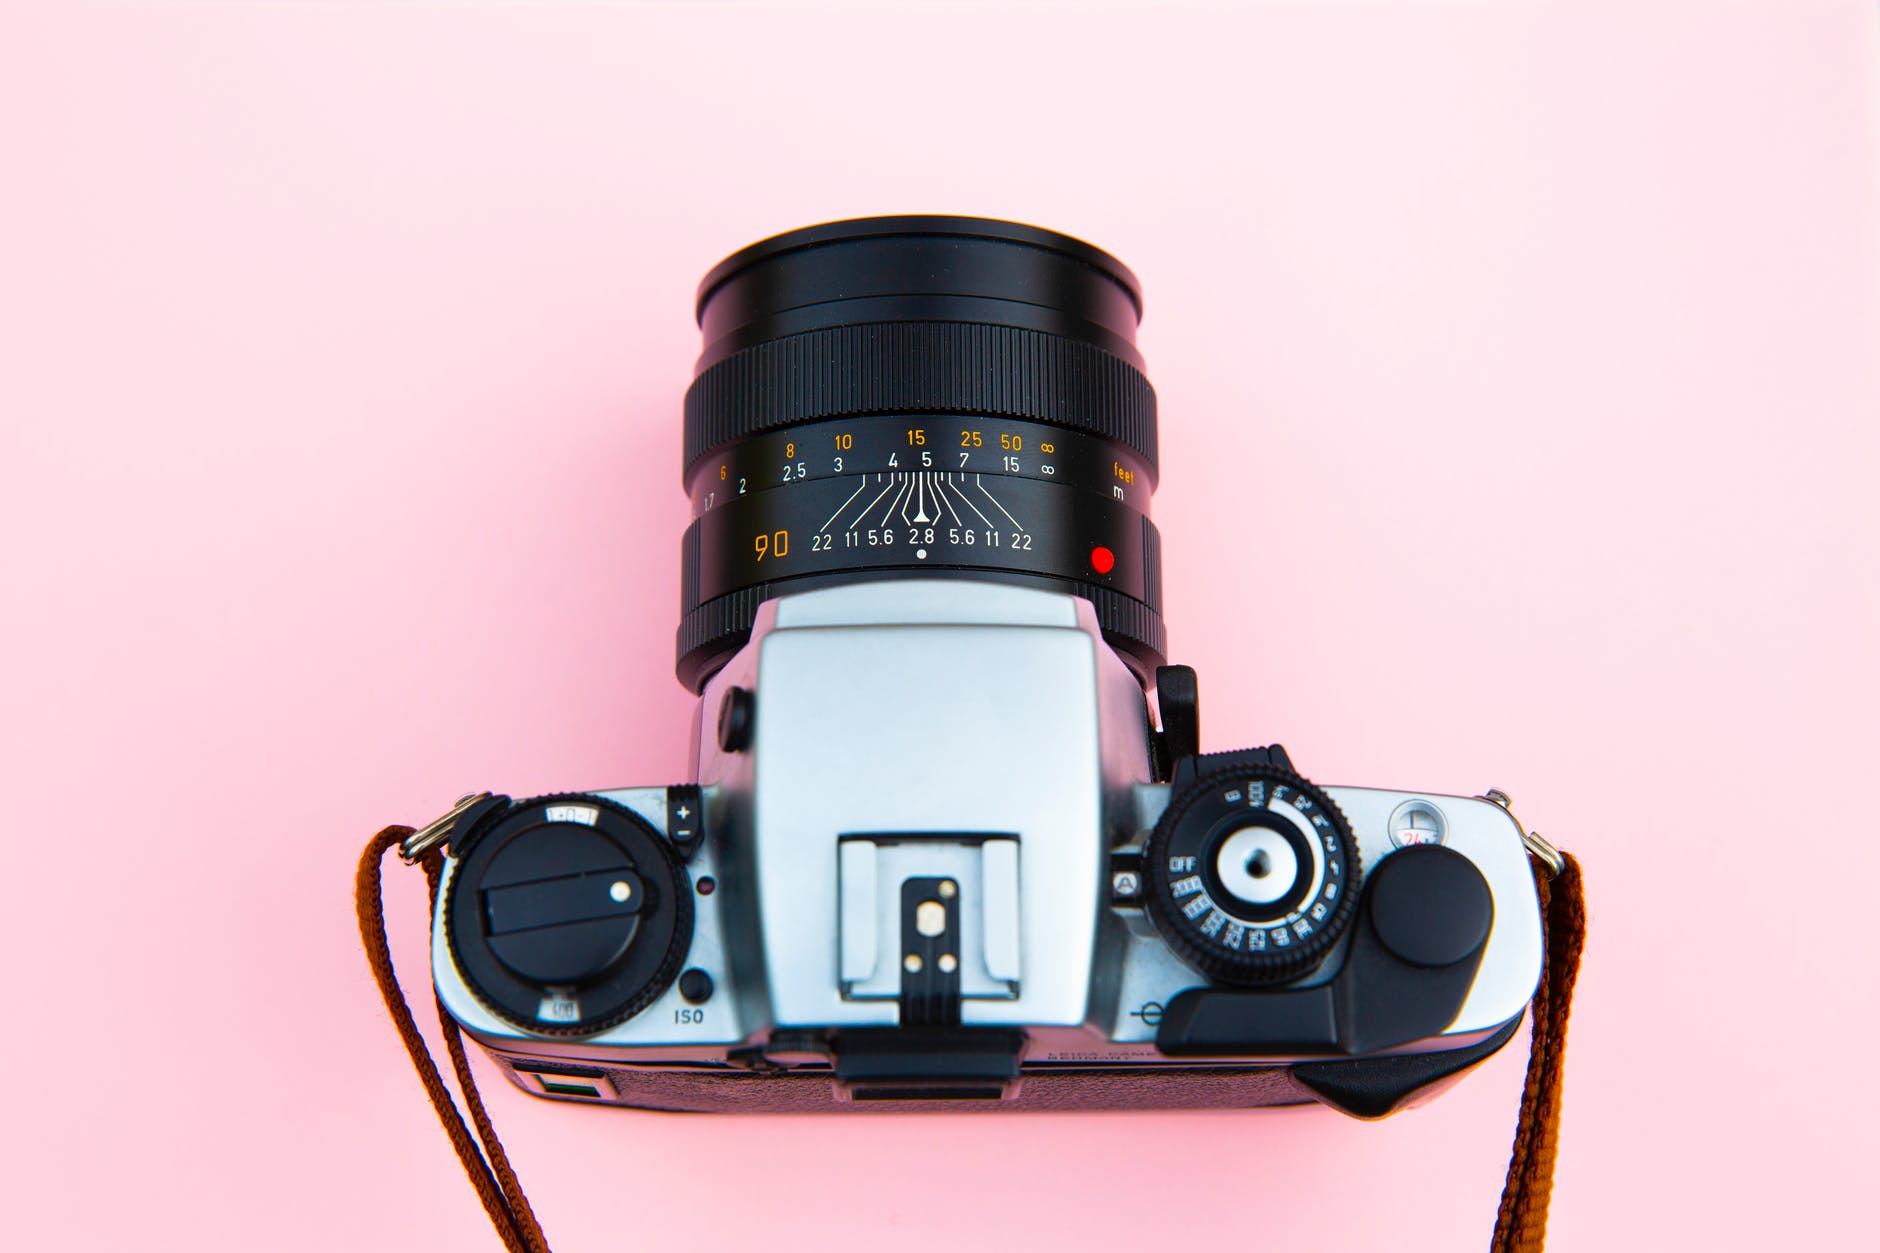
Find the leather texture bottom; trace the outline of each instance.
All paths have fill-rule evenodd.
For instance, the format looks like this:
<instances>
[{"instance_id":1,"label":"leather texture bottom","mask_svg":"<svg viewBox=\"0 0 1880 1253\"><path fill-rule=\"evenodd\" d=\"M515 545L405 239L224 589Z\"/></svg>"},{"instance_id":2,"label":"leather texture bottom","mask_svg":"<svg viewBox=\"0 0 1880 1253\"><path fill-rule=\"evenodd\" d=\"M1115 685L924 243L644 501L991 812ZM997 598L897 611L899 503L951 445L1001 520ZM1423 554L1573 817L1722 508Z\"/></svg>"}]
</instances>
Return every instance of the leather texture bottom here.
<instances>
[{"instance_id":1,"label":"leather texture bottom","mask_svg":"<svg viewBox=\"0 0 1880 1253\"><path fill-rule=\"evenodd\" d=\"M1089 1110L1247 1108L1304 1104L1317 1098L1284 1067L1211 1068L1207 1069L1138 1067L1125 1070L1057 1070L1025 1073L1004 1099L950 1100L845 1100L829 1072L667 1071L570 1066L563 1073L604 1077L618 1094L612 1101L578 1097L548 1097L586 1104L601 1103L672 1112L1012 1112ZM508 1078L533 1096L543 1094L516 1074L510 1058L494 1055Z\"/></svg>"},{"instance_id":2,"label":"leather texture bottom","mask_svg":"<svg viewBox=\"0 0 1880 1253\"><path fill-rule=\"evenodd\" d=\"M676 1112L767 1112L1165 1110L1286 1106L1317 1102L1359 1119L1377 1119L1432 1098L1509 1043L1524 1019L1518 1017L1481 1041L1448 1051L1370 1058L1331 1059L1287 1065L1056 1067L1024 1071L1002 1099L852 1099L830 1070L655 1069L568 1063L486 1049L513 1084L538 1097ZM610 1097L565 1096L545 1091L534 1075L603 1081L613 1089Z\"/></svg>"}]
</instances>

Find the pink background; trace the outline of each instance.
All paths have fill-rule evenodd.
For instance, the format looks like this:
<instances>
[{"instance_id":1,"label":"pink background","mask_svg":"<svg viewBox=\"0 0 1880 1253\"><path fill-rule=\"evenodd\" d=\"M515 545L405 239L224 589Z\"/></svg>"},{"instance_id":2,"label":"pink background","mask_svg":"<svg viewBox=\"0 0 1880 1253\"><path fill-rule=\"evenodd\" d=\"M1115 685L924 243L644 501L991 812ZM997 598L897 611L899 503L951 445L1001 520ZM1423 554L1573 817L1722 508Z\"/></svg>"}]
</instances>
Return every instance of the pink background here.
<instances>
[{"instance_id":1,"label":"pink background","mask_svg":"<svg viewBox=\"0 0 1880 1253\"><path fill-rule=\"evenodd\" d=\"M4 674L6 1020L0 1174L13 1248L314 1250L496 1247L379 1007L355 943L348 893L358 846L383 821L426 819L469 786L527 792L678 779L689 703L670 673L680 530L678 407L695 351L693 284L720 255L761 235L822 219L896 210L1012 215L1083 235L1123 256L1147 285L1144 344L1163 409L1162 525L1173 654L1201 670L1212 748L1279 739L1321 780L1514 793L1523 816L1587 863L1593 929L1575 1021L1554 1231L1556 1249L1846 1247L1871 1187L1875 1026L1876 501L1880 318L1875 20L1869 3L1271 5L1239 11L726 8L12 7L0 14L0 519L8 597ZM1229 1240L1263 1247L1458 1250L1487 1242L1526 1050L1512 1047L1442 1102L1376 1126L1318 1111L982 1119L680 1118L580 1110L493 1088L494 1109L557 1248L1128 1248ZM417 876L398 875L390 909L408 982L425 978ZM1306 583L1321 613L1275 613L1261 585Z\"/></svg>"}]
</instances>

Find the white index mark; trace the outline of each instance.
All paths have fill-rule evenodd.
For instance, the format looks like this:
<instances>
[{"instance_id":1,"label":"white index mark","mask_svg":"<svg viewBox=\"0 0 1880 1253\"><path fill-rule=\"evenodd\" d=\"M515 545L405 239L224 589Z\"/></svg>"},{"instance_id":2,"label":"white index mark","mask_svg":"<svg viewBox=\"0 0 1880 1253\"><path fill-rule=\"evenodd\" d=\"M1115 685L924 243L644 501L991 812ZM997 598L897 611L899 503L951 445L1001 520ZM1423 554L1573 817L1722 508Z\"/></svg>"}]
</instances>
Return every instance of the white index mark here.
<instances>
[{"instance_id":1,"label":"white index mark","mask_svg":"<svg viewBox=\"0 0 1880 1253\"><path fill-rule=\"evenodd\" d=\"M1026 529L1018 522L990 492L984 487L982 477L976 475L976 482L982 493L1012 521L1013 525L1022 532Z\"/></svg>"},{"instance_id":2,"label":"white index mark","mask_svg":"<svg viewBox=\"0 0 1880 1253\"><path fill-rule=\"evenodd\" d=\"M908 485L904 481L899 492L890 503L882 518L881 525L886 526L908 490Z\"/></svg>"},{"instance_id":3,"label":"white index mark","mask_svg":"<svg viewBox=\"0 0 1880 1253\"><path fill-rule=\"evenodd\" d=\"M953 509L950 500L945 491L941 480L936 478L934 485L936 496L952 518L956 525L963 525L957 514Z\"/></svg>"},{"instance_id":4,"label":"white index mark","mask_svg":"<svg viewBox=\"0 0 1880 1253\"><path fill-rule=\"evenodd\" d=\"M888 494L893 487L894 479L890 477L887 486L857 514L856 525L864 520L875 504Z\"/></svg>"},{"instance_id":5,"label":"white index mark","mask_svg":"<svg viewBox=\"0 0 1880 1253\"><path fill-rule=\"evenodd\" d=\"M993 525L983 512L979 511L976 506L971 500L969 495L962 489L960 495L962 502L967 504L970 509L989 527Z\"/></svg>"},{"instance_id":6,"label":"white index mark","mask_svg":"<svg viewBox=\"0 0 1880 1253\"><path fill-rule=\"evenodd\" d=\"M823 525L819 530L826 532L850 503L864 491L866 486L866 477L863 476L862 482L846 501L845 500Z\"/></svg>"}]
</instances>

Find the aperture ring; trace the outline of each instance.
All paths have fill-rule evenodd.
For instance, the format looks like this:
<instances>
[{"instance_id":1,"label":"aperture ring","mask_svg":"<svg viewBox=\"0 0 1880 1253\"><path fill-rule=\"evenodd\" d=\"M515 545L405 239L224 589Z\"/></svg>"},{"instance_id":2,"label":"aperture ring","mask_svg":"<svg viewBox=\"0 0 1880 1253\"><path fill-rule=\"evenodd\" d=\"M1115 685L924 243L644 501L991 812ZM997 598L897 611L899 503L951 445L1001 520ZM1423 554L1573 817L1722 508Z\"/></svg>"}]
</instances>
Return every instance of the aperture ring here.
<instances>
[{"instance_id":1,"label":"aperture ring","mask_svg":"<svg viewBox=\"0 0 1880 1253\"><path fill-rule=\"evenodd\" d=\"M830 327L774 339L744 349L705 369L687 391L684 408L685 479L689 483L698 462L715 449L756 432L833 416L925 412L997 415L1033 419L1115 440L1140 455L1155 474L1157 461L1155 394L1146 377L1128 362L1092 344L1039 331L987 323L943 322L885 322Z\"/></svg>"},{"instance_id":2,"label":"aperture ring","mask_svg":"<svg viewBox=\"0 0 1880 1253\"><path fill-rule=\"evenodd\" d=\"M677 632L676 649L678 678L689 690L698 691L722 661L748 641L760 607L774 597L829 584L857 581L854 574L828 575L751 585L698 605L688 603ZM957 576L993 582L1013 582L1067 592L1090 600L1105 638L1147 674L1166 661L1166 630L1157 609L1101 586L1054 576L990 570L959 571ZM937 571L888 569L866 573L871 578L940 577Z\"/></svg>"}]
</instances>

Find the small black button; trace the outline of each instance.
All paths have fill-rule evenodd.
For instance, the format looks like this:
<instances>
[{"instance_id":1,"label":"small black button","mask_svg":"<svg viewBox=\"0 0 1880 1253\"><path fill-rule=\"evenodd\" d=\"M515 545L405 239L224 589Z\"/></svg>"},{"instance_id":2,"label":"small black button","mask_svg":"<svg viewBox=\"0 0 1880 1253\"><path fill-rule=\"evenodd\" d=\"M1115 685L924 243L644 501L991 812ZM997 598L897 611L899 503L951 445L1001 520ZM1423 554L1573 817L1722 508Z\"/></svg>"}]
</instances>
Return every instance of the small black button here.
<instances>
[{"instance_id":1,"label":"small black button","mask_svg":"<svg viewBox=\"0 0 1880 1253\"><path fill-rule=\"evenodd\" d=\"M694 785L675 785L668 788L666 816L668 838L683 858L690 860L701 844L703 829L703 804L700 789Z\"/></svg>"},{"instance_id":2,"label":"small black button","mask_svg":"<svg viewBox=\"0 0 1880 1253\"><path fill-rule=\"evenodd\" d=\"M1373 873L1368 895L1370 920L1378 938L1390 952L1406 962L1427 967L1449 966L1468 957L1486 942L1493 922L1493 896L1482 874L1467 857L1442 845L1415 845L1384 857Z\"/></svg>"},{"instance_id":3,"label":"small black button","mask_svg":"<svg viewBox=\"0 0 1880 1253\"><path fill-rule=\"evenodd\" d=\"M1120 905L1141 905L1143 897L1143 860L1140 852L1112 854L1110 861L1112 903Z\"/></svg>"},{"instance_id":4,"label":"small black button","mask_svg":"<svg viewBox=\"0 0 1880 1253\"><path fill-rule=\"evenodd\" d=\"M682 997L691 1004L700 1004L710 999L714 990L713 981L706 972L698 968L692 968L685 971L680 977L678 985Z\"/></svg>"},{"instance_id":5,"label":"small black button","mask_svg":"<svg viewBox=\"0 0 1880 1253\"><path fill-rule=\"evenodd\" d=\"M720 706L717 728L718 743L723 751L729 753L741 752L749 745L753 729L754 713L754 696L749 690L734 686L727 690Z\"/></svg>"},{"instance_id":6,"label":"small black button","mask_svg":"<svg viewBox=\"0 0 1880 1253\"><path fill-rule=\"evenodd\" d=\"M1172 768L1173 762L1199 753L1198 686L1196 672L1188 666L1161 666L1156 671L1157 700L1162 722L1162 738L1166 754L1166 766Z\"/></svg>"}]
</instances>

